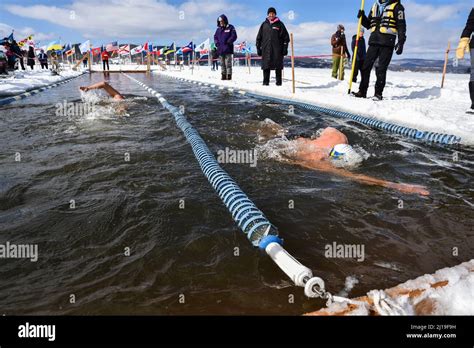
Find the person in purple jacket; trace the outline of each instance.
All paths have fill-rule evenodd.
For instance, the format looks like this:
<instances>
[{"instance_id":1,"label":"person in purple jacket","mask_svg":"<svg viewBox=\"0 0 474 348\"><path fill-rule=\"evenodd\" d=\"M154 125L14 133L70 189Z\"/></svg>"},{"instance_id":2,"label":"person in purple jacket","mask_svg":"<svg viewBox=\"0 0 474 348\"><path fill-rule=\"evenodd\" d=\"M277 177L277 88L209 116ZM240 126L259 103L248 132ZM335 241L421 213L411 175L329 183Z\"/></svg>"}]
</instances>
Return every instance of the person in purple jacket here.
<instances>
[{"instance_id":1,"label":"person in purple jacket","mask_svg":"<svg viewBox=\"0 0 474 348\"><path fill-rule=\"evenodd\" d=\"M237 39L237 34L234 26L229 24L228 19L223 13L217 20L217 29L214 36L214 41L217 48L217 52L221 60L221 66L222 80L232 80L232 65L234 49L234 43Z\"/></svg>"}]
</instances>

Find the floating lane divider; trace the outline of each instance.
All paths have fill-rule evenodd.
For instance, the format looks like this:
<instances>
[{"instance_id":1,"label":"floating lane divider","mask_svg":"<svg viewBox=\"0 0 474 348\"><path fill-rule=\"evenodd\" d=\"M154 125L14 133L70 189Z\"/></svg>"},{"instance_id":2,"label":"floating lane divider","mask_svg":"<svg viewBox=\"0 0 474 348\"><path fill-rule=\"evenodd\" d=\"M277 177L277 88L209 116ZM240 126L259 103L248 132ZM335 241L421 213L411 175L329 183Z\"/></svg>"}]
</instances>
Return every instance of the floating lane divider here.
<instances>
[{"instance_id":1,"label":"floating lane divider","mask_svg":"<svg viewBox=\"0 0 474 348\"><path fill-rule=\"evenodd\" d=\"M273 101L278 103L282 103L292 105L296 105L314 111L327 114L334 117L349 119L376 129L380 129L387 132L401 135L410 138L429 143L435 143L447 145L455 145L461 143L461 137L448 134L424 131L413 128L398 125L382 121L372 118L355 114L348 112L322 107L308 103L272 96L265 95L234 88L221 86L209 83L202 82L198 82L184 78L171 76L164 74L162 76L188 82L202 86L206 86L222 90L226 90L231 93L235 92L242 95L245 95L260 99Z\"/></svg>"},{"instance_id":2,"label":"floating lane divider","mask_svg":"<svg viewBox=\"0 0 474 348\"><path fill-rule=\"evenodd\" d=\"M178 108L172 105L159 93L131 76L123 74L145 89L159 100L162 106L172 113L178 126L184 134L191 147L203 173L206 177L232 215L233 219L245 234L252 245L265 251L271 258L290 278L298 286L304 287L306 296L327 298L331 296L325 289L325 283L320 277L313 277L312 271L300 263L283 248L283 241L279 238L277 229L254 204L231 177L220 166L202 138Z\"/></svg>"},{"instance_id":3,"label":"floating lane divider","mask_svg":"<svg viewBox=\"0 0 474 348\"><path fill-rule=\"evenodd\" d=\"M11 103L39 93L48 89L59 86L68 82L86 73L84 72L83 72L78 75L60 81L52 84L35 89L13 96L7 97L0 99L0 105L6 105Z\"/></svg>"}]
</instances>

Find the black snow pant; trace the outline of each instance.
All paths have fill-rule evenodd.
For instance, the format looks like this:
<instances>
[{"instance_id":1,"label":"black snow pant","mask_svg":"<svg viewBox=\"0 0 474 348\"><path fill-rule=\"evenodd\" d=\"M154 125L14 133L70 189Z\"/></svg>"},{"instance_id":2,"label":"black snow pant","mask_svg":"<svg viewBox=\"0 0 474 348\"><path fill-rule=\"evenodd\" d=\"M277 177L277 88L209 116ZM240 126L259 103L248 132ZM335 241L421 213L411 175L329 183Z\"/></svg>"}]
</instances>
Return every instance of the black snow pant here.
<instances>
[{"instance_id":1,"label":"black snow pant","mask_svg":"<svg viewBox=\"0 0 474 348\"><path fill-rule=\"evenodd\" d=\"M19 58L19 62L22 69L22 70L26 70L24 65L24 61L23 58Z\"/></svg>"},{"instance_id":2,"label":"black snow pant","mask_svg":"<svg viewBox=\"0 0 474 348\"><path fill-rule=\"evenodd\" d=\"M263 83L264 85L268 85L270 81L270 76L271 70L269 69L265 69L263 70L264 78ZM275 70L276 76L276 85L282 85L282 69L277 69Z\"/></svg>"},{"instance_id":3,"label":"black snow pant","mask_svg":"<svg viewBox=\"0 0 474 348\"><path fill-rule=\"evenodd\" d=\"M367 92L370 80L370 74L375 62L378 58L379 62L376 71L377 80L375 86L375 94L382 95L386 82L386 76L387 70L392 58L394 49L395 48L387 46L371 45L368 49L365 61L361 71L362 78L359 89L360 93L366 94Z\"/></svg>"},{"instance_id":4,"label":"black snow pant","mask_svg":"<svg viewBox=\"0 0 474 348\"><path fill-rule=\"evenodd\" d=\"M107 60L103 60L103 69L105 72L107 66L107 70L110 70L109 65L109 61Z\"/></svg>"},{"instance_id":5,"label":"black snow pant","mask_svg":"<svg viewBox=\"0 0 474 348\"><path fill-rule=\"evenodd\" d=\"M47 60L46 62L42 61L44 62L40 62L41 66L41 69L48 69L48 64Z\"/></svg>"},{"instance_id":6,"label":"black snow pant","mask_svg":"<svg viewBox=\"0 0 474 348\"><path fill-rule=\"evenodd\" d=\"M357 82L357 79L359 71L360 71L362 77L362 70L365 60L361 60L357 59L355 65L354 71L353 82Z\"/></svg>"}]
</instances>

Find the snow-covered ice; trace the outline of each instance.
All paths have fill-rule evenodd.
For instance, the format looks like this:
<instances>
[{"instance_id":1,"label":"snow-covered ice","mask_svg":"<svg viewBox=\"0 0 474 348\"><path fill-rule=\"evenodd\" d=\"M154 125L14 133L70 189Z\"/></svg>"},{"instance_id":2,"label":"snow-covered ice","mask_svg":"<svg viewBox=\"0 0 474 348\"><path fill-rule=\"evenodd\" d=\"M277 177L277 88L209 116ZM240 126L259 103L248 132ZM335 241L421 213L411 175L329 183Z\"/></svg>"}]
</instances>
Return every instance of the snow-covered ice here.
<instances>
[{"instance_id":1,"label":"snow-covered ice","mask_svg":"<svg viewBox=\"0 0 474 348\"><path fill-rule=\"evenodd\" d=\"M27 69L29 70L17 70L11 73L10 77L0 78L0 98L15 95L61 81L81 74L81 71L65 70L61 71L59 75L53 75L50 70L45 70L37 69L33 70Z\"/></svg>"},{"instance_id":2,"label":"snow-covered ice","mask_svg":"<svg viewBox=\"0 0 474 348\"><path fill-rule=\"evenodd\" d=\"M314 104L320 106L372 117L380 120L418 129L424 131L452 134L461 137L461 143L467 145L474 145L474 118L464 112L470 107L470 101L468 88L469 74L447 74L444 88L440 89L441 79L441 73L403 71L401 72L388 71L387 78L387 85L384 92L384 100L380 102L369 99L358 99L347 94L349 70L346 70L346 81L340 81L332 78L330 69L295 68L296 94L292 95L291 69L286 68L284 72L284 82L282 87L275 86L273 77L270 86L262 86L262 70L257 67L252 67L250 73L248 67L235 67L231 81L220 81L220 71L212 71L208 66L199 66L192 71L187 67L180 71L173 69L156 72L168 76L185 78L191 80L210 83L220 86L225 86L271 96L281 97ZM374 92L375 74L373 71L368 94L369 98ZM358 83L354 83L352 90L358 91Z\"/></svg>"}]
</instances>

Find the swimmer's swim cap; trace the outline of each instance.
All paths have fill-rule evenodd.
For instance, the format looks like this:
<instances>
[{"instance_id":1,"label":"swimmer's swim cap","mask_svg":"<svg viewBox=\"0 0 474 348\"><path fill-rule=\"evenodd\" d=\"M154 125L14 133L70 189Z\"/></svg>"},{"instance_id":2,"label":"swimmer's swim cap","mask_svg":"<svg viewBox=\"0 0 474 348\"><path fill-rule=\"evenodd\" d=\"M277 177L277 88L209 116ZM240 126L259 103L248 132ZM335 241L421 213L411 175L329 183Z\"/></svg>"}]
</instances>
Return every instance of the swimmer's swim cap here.
<instances>
[{"instance_id":1,"label":"swimmer's swim cap","mask_svg":"<svg viewBox=\"0 0 474 348\"><path fill-rule=\"evenodd\" d=\"M330 158L336 166L355 166L361 163L363 160L362 156L351 146L347 144L338 144L330 151L329 156Z\"/></svg>"}]
</instances>

